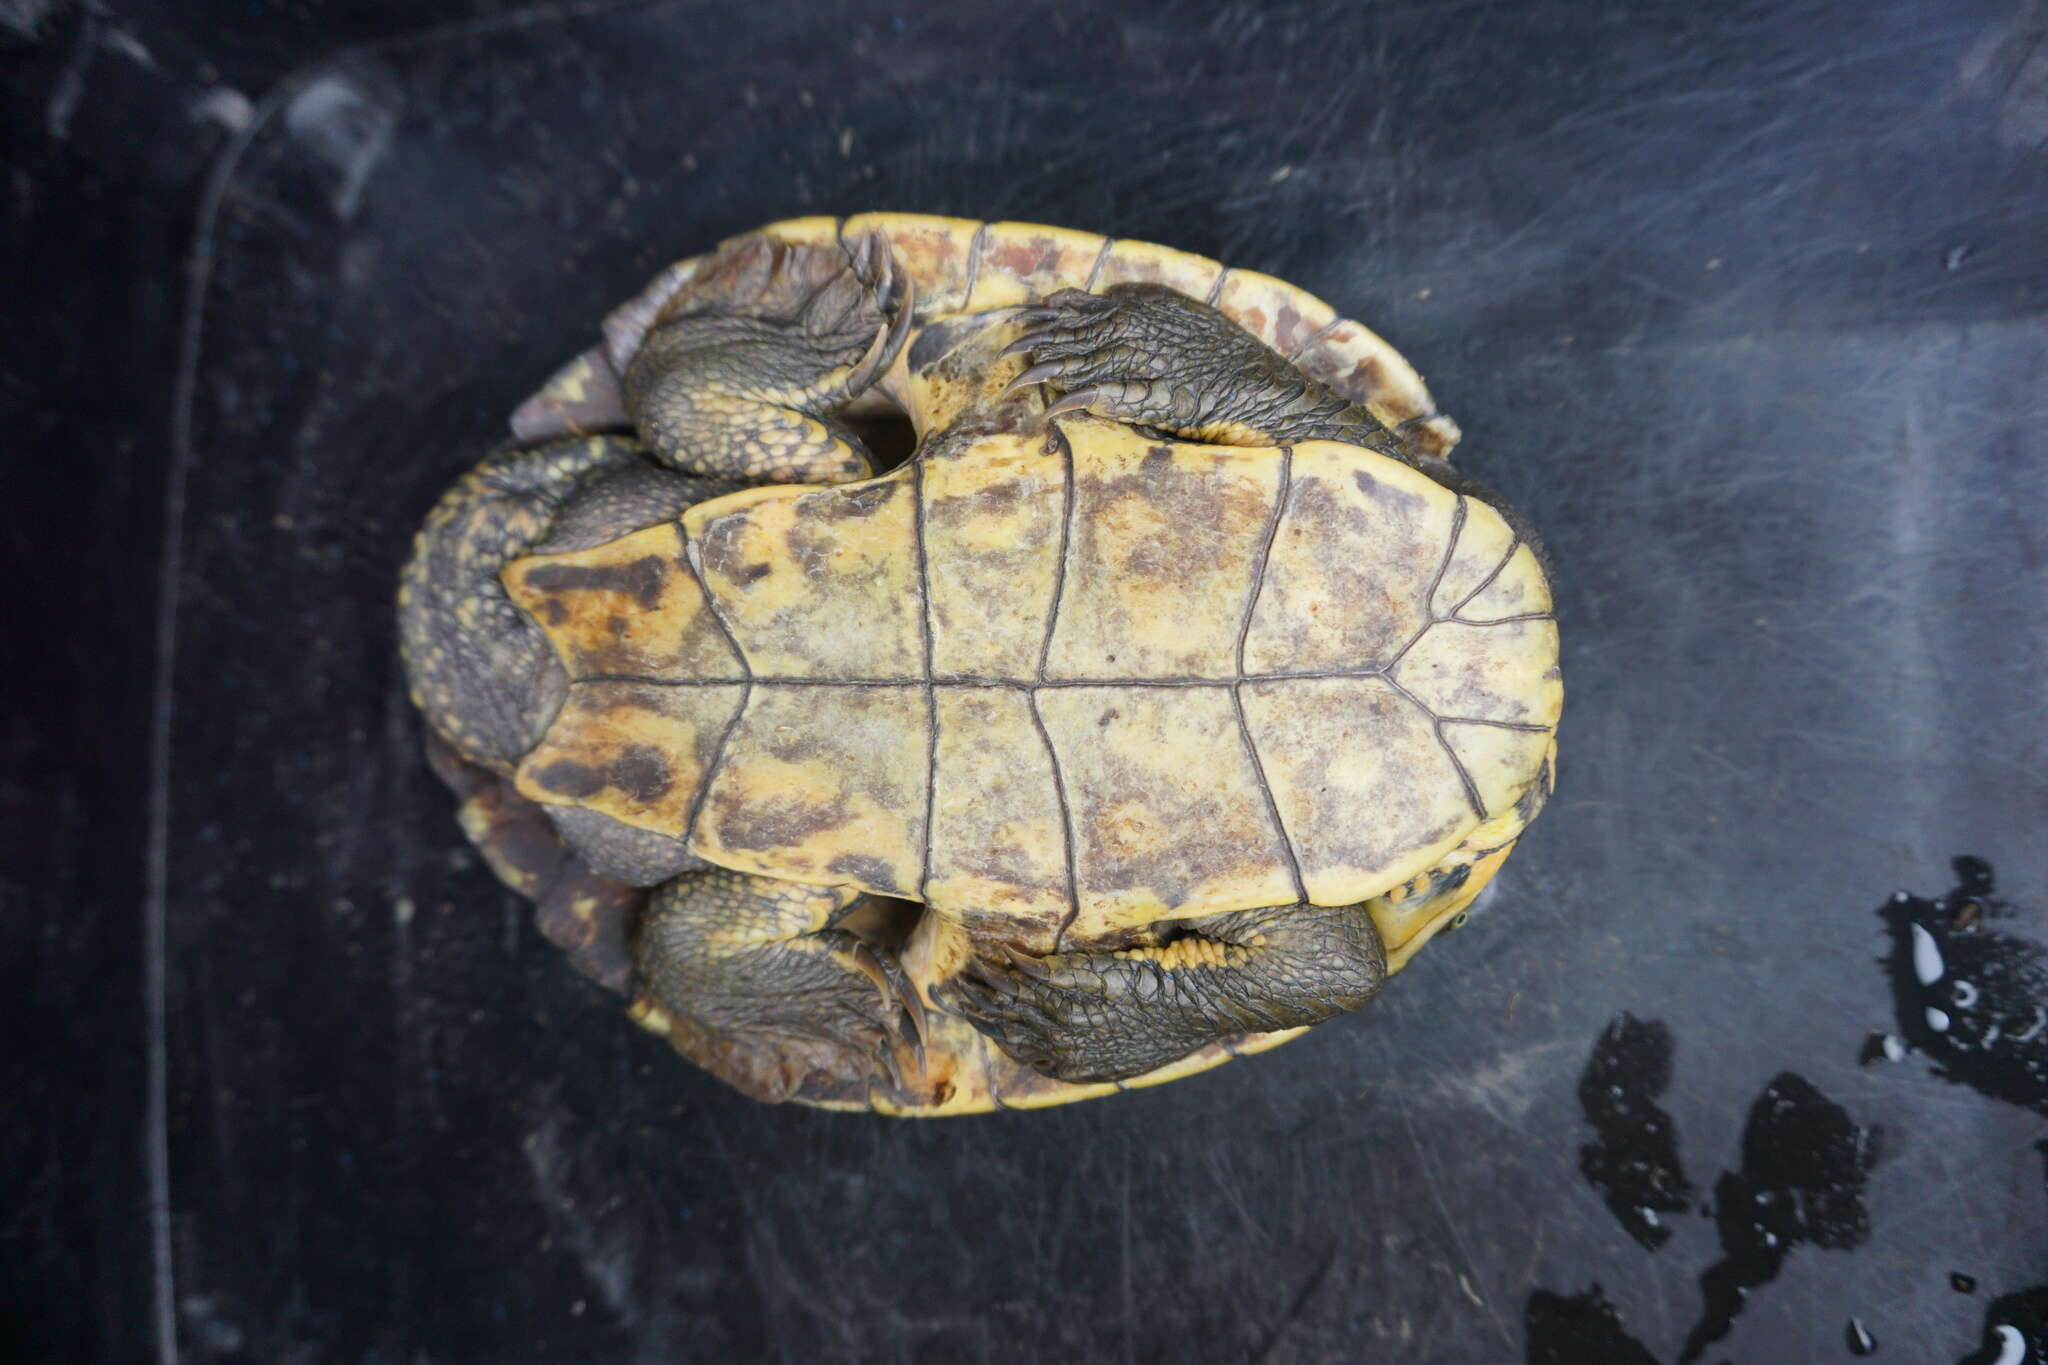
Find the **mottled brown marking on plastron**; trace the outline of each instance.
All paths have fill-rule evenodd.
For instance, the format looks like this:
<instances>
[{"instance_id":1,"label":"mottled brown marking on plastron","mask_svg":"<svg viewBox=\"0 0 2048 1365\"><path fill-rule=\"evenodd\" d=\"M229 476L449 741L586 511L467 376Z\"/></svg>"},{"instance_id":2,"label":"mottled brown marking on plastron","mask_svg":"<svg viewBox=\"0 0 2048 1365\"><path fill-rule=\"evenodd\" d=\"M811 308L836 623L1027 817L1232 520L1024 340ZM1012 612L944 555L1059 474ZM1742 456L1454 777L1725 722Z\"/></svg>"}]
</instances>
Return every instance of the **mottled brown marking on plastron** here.
<instances>
[{"instance_id":1,"label":"mottled brown marking on plastron","mask_svg":"<svg viewBox=\"0 0 2048 1365\"><path fill-rule=\"evenodd\" d=\"M1226 278L1216 302L1219 310L1283 355L1289 355L1320 330L1332 323L1337 315L1329 304L1286 282L1255 271L1233 269Z\"/></svg>"},{"instance_id":2,"label":"mottled brown marking on plastron","mask_svg":"<svg viewBox=\"0 0 2048 1365\"><path fill-rule=\"evenodd\" d=\"M1289 496L1273 541L1259 600L1247 636L1244 660L1247 673L1364 668L1386 664L1430 620L1425 601L1450 541L1458 498L1422 475L1386 457L1348 445L1318 441L1295 447Z\"/></svg>"},{"instance_id":3,"label":"mottled brown marking on plastron","mask_svg":"<svg viewBox=\"0 0 2048 1365\"><path fill-rule=\"evenodd\" d=\"M507 566L501 576L509 596L541 626L572 678L625 674L656 677L738 679L743 671L681 557L676 526L666 522L582 551L524 557Z\"/></svg>"},{"instance_id":4,"label":"mottled brown marking on plastron","mask_svg":"<svg viewBox=\"0 0 2048 1365\"><path fill-rule=\"evenodd\" d=\"M852 242L865 232L878 229L886 235L899 272L915 281L914 319L919 323L962 310L966 304L967 266L973 239L981 224L974 220L910 214L874 213L851 216L842 226L843 241Z\"/></svg>"},{"instance_id":5,"label":"mottled brown marking on plastron","mask_svg":"<svg viewBox=\"0 0 2048 1365\"><path fill-rule=\"evenodd\" d=\"M1195 904L1205 914L1295 901L1284 845L1260 795L1259 779L1244 748L1228 688L1107 686L1049 689L1038 693L1038 704L1062 768L1076 832L1075 859L1081 909L1071 930L1080 939L1171 915Z\"/></svg>"},{"instance_id":6,"label":"mottled brown marking on plastron","mask_svg":"<svg viewBox=\"0 0 2048 1365\"><path fill-rule=\"evenodd\" d=\"M783 487L748 490L691 507L684 516L706 584L756 675L832 679L907 677L923 672L922 612L915 540L914 469L908 467L872 481L822 488Z\"/></svg>"},{"instance_id":7,"label":"mottled brown marking on plastron","mask_svg":"<svg viewBox=\"0 0 2048 1365\"><path fill-rule=\"evenodd\" d=\"M717 748L718 740L740 704L743 689L739 685L680 688L618 682L575 683L561 711L545 735L518 767L517 781L519 793L540 803L577 805L603 813L628 825L677 836Z\"/></svg>"},{"instance_id":8,"label":"mottled brown marking on plastron","mask_svg":"<svg viewBox=\"0 0 2048 1365\"><path fill-rule=\"evenodd\" d=\"M1431 719L1381 679L1295 679L1246 683L1241 690L1247 723L1273 791L1282 822L1294 842L1310 897L1316 904L1339 905L1370 898L1432 864L1479 821L1467 802L1461 778L1436 736Z\"/></svg>"},{"instance_id":9,"label":"mottled brown marking on plastron","mask_svg":"<svg viewBox=\"0 0 2048 1365\"><path fill-rule=\"evenodd\" d=\"M1101 236L1031 223L999 222L990 224L982 262L963 312L1027 302L1067 288L1084 286L1102 248Z\"/></svg>"},{"instance_id":10,"label":"mottled brown marking on plastron","mask_svg":"<svg viewBox=\"0 0 2048 1365\"><path fill-rule=\"evenodd\" d=\"M1481 625L1448 620L1434 625L1403 657L1391 675L1434 713L1445 718L1458 717L1547 727L1555 723L1561 704L1561 684L1557 670L1557 635L1554 621L1544 619Z\"/></svg>"},{"instance_id":11,"label":"mottled brown marking on plastron","mask_svg":"<svg viewBox=\"0 0 2048 1365\"><path fill-rule=\"evenodd\" d=\"M1031 717L1029 701L1020 690L942 687L937 693L939 739L932 814L931 869L924 896L929 905L967 925L978 936L1010 941L1035 954L1050 952L1067 909L1065 842L1052 764Z\"/></svg>"},{"instance_id":12,"label":"mottled brown marking on plastron","mask_svg":"<svg viewBox=\"0 0 2048 1365\"><path fill-rule=\"evenodd\" d=\"M817 884L849 885L882 895L914 895L922 867L929 723L924 690L914 686L805 685L755 685L744 715L734 727L697 823L692 850L707 859L738 870Z\"/></svg>"},{"instance_id":13,"label":"mottled brown marking on plastron","mask_svg":"<svg viewBox=\"0 0 2048 1365\"><path fill-rule=\"evenodd\" d=\"M1497 577L1458 611L1457 615L1464 620L1484 621L1551 612L1552 601L1548 585L1533 550L1525 545L1517 550Z\"/></svg>"},{"instance_id":14,"label":"mottled brown marking on plastron","mask_svg":"<svg viewBox=\"0 0 2048 1365\"><path fill-rule=\"evenodd\" d=\"M1222 265L1211 259L1150 243L1120 240L1114 243L1102 264L1095 286L1095 292L1104 292L1117 285L1131 283L1152 283L1161 284L1198 300L1206 299L1223 270Z\"/></svg>"},{"instance_id":15,"label":"mottled brown marking on plastron","mask_svg":"<svg viewBox=\"0 0 2048 1365\"><path fill-rule=\"evenodd\" d=\"M932 670L939 677L1033 677L1059 570L1059 541L1065 508L1066 460L1045 454L1043 436L984 436L964 458L930 458L924 469L926 577L932 592Z\"/></svg>"},{"instance_id":16,"label":"mottled brown marking on plastron","mask_svg":"<svg viewBox=\"0 0 2048 1365\"><path fill-rule=\"evenodd\" d=\"M1061 608L1048 659L1049 678L1233 677L1237 639L1280 480L1280 462L1274 450L1148 442L1121 424L1090 420L1061 423L1074 453L1076 503Z\"/></svg>"}]
</instances>

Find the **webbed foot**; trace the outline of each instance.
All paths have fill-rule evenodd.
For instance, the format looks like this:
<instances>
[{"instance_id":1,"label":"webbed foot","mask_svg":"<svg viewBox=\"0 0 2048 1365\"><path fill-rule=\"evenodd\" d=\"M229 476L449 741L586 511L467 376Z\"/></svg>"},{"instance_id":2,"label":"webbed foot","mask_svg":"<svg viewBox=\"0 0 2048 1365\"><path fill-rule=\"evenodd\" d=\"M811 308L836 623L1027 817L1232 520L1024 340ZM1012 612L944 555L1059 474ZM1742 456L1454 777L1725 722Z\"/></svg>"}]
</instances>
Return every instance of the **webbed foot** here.
<instances>
[{"instance_id":1,"label":"webbed foot","mask_svg":"<svg viewBox=\"0 0 2048 1365\"><path fill-rule=\"evenodd\" d=\"M936 990L945 1007L963 1016L1016 1061L1066 1082L1118 1081L1155 1069L1221 1038L1309 1025L1359 1006L1377 992L1387 973L1383 948L1362 905L1339 907L1290 906L1185 921L1186 935L1159 947L1032 958L1006 951L1000 961L984 955Z\"/></svg>"},{"instance_id":2,"label":"webbed foot","mask_svg":"<svg viewBox=\"0 0 2048 1365\"><path fill-rule=\"evenodd\" d=\"M906 339L914 305L908 276L898 276L886 240L872 232L844 246L782 243L756 235L714 256L670 302L625 371L625 406L648 444L664 462L689 472L761 482L836 482L865 476L871 468L864 447L832 416L884 373Z\"/></svg>"},{"instance_id":3,"label":"webbed foot","mask_svg":"<svg viewBox=\"0 0 2048 1365\"><path fill-rule=\"evenodd\" d=\"M903 1090L924 1044L922 1008L892 954L877 951L850 933L831 926L858 894L847 888L814 887L715 868L679 877L654 893L636 945L642 996L635 1009L645 1024L652 1015L679 1051L753 1098L775 1102L822 1090L859 1095L873 1082Z\"/></svg>"},{"instance_id":4,"label":"webbed foot","mask_svg":"<svg viewBox=\"0 0 2048 1365\"><path fill-rule=\"evenodd\" d=\"M1224 444L1264 445L1324 435L1371 445L1370 436L1391 445L1391 439L1374 419L1302 372L1216 309L1161 285L1132 283L1098 294L1065 289L1020 314L1028 329L1004 353L1029 355L1034 362L1011 384L1013 389L1042 383L1060 391L1047 415L1081 410L1110 419L1164 430L1186 439Z\"/></svg>"}]
</instances>

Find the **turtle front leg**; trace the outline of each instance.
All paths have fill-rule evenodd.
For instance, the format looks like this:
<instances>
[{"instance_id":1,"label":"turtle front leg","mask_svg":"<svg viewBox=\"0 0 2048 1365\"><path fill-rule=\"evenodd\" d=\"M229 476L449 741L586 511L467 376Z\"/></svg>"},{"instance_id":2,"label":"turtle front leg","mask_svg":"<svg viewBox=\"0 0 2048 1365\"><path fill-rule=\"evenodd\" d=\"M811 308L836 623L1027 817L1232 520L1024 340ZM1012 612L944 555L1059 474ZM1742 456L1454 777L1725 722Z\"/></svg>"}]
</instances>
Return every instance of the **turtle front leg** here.
<instances>
[{"instance_id":1,"label":"turtle front leg","mask_svg":"<svg viewBox=\"0 0 2048 1365\"><path fill-rule=\"evenodd\" d=\"M640 987L635 1013L693 1061L753 1098L775 1103L795 1096L807 1086L862 1093L870 1082L902 1088L898 1044L914 1048L922 1041L922 1006L895 966L837 925L861 894L852 888L812 886L718 868L678 876L655 891L642 923L636 948Z\"/></svg>"},{"instance_id":2,"label":"turtle front leg","mask_svg":"<svg viewBox=\"0 0 2048 1365\"><path fill-rule=\"evenodd\" d=\"M873 469L866 448L834 415L885 372L905 340L913 309L907 280L892 323L886 310L895 276L887 243L872 234L847 247L781 243L756 235L724 250L705 264L650 332L624 374L625 408L658 458L686 473L753 482L843 482L864 477Z\"/></svg>"},{"instance_id":3,"label":"turtle front leg","mask_svg":"<svg viewBox=\"0 0 2048 1365\"><path fill-rule=\"evenodd\" d=\"M1305 373L1218 310L1161 285L1132 283L1098 294L1064 289L1021 314L1028 329L1004 354L1027 354L1035 361L1011 384L1012 389L1043 383L1063 391L1047 408L1048 416L1077 411L1166 431L1191 441L1267 447L1323 439L1365 447L1407 464L1446 488L1494 506L1524 540L1541 549L1541 540L1519 511L1486 485L1453 469L1446 460L1410 451L1371 413Z\"/></svg>"},{"instance_id":4,"label":"turtle front leg","mask_svg":"<svg viewBox=\"0 0 2048 1365\"><path fill-rule=\"evenodd\" d=\"M938 989L938 998L970 1021L1014 1059L1065 1082L1120 1081L1171 1062L1204 1045L1230 1036L1305 1026L1357 1008L1378 992L1387 975L1385 951L1363 903L1340 907L1284 906L1186 921L1187 935L1162 947L1032 958L1012 953L1002 966L982 960Z\"/></svg>"},{"instance_id":5,"label":"turtle front leg","mask_svg":"<svg viewBox=\"0 0 2048 1365\"><path fill-rule=\"evenodd\" d=\"M1028 329L1005 353L1029 355L1034 361L1011 387L1045 383L1063 391L1047 412L1087 411L1110 419L1158 428L1192 441L1263 447L1313 439L1342 440L1409 461L1395 437L1365 410L1303 372L1216 309L1161 285L1132 283L1099 294L1062 290L1020 315Z\"/></svg>"}]
</instances>

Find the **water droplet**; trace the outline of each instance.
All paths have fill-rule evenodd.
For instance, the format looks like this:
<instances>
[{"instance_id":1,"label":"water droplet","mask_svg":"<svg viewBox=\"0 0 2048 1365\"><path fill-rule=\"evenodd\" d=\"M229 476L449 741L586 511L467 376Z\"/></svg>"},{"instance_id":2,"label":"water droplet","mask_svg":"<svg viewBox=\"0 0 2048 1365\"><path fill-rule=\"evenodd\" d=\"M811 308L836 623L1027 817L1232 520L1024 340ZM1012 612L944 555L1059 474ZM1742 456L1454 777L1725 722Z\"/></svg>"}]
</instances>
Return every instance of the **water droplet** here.
<instances>
[{"instance_id":1,"label":"water droplet","mask_svg":"<svg viewBox=\"0 0 2048 1365\"><path fill-rule=\"evenodd\" d=\"M1922 925L1913 922L1910 926L1913 945L1913 964L1916 977L1921 985L1928 985L1940 979L1946 967L1938 946L1932 936Z\"/></svg>"},{"instance_id":2,"label":"water droplet","mask_svg":"<svg viewBox=\"0 0 2048 1365\"><path fill-rule=\"evenodd\" d=\"M1937 1032L1945 1032L1950 1026L1950 1016L1944 1011L1934 1007L1928 1007L1925 1011L1925 1021L1928 1027Z\"/></svg>"},{"instance_id":3,"label":"water droplet","mask_svg":"<svg viewBox=\"0 0 2048 1365\"><path fill-rule=\"evenodd\" d=\"M1877 1344L1857 1317L1851 1317L1848 1323L1846 1334L1846 1341L1851 1354L1858 1356L1869 1356L1877 1350Z\"/></svg>"},{"instance_id":4,"label":"water droplet","mask_svg":"<svg viewBox=\"0 0 2048 1365\"><path fill-rule=\"evenodd\" d=\"M1949 1279L1951 1287L1957 1292L1967 1294L1973 1293L1977 1287L1977 1281L1969 1275L1959 1272L1951 1272Z\"/></svg>"},{"instance_id":5,"label":"water droplet","mask_svg":"<svg viewBox=\"0 0 2048 1365\"><path fill-rule=\"evenodd\" d=\"M1970 1009L1975 1005L1979 997L1978 989L1970 982L1956 979L1951 986L1954 1005L1959 1009Z\"/></svg>"},{"instance_id":6,"label":"water droplet","mask_svg":"<svg viewBox=\"0 0 2048 1365\"><path fill-rule=\"evenodd\" d=\"M1903 1059L1906 1054L1906 1049L1904 1043L1896 1034L1886 1034L1882 1041L1883 1054L1887 1060L1895 1062Z\"/></svg>"}]
</instances>

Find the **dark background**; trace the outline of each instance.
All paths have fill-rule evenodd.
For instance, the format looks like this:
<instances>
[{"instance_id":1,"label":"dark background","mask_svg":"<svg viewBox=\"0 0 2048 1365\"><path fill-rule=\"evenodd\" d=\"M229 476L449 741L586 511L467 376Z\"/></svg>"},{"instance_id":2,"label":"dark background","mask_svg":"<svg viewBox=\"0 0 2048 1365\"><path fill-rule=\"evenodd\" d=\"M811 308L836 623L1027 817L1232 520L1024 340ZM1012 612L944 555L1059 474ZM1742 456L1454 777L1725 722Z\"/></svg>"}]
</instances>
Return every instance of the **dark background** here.
<instances>
[{"instance_id":1,"label":"dark background","mask_svg":"<svg viewBox=\"0 0 2048 1365\"><path fill-rule=\"evenodd\" d=\"M2048 9L2026 3L1409 3L1374 5L355 4L12 0L0 5L4 132L0 553L0 1356L10 1360L1671 1361L1846 1360L1858 1323L1888 1360L1990 1360L2014 1339L2048 1353L2048 1040L2019 1038L2048 999L2048 458ZM1393 339L1465 428L1462 464L1521 503L1556 556L1568 692L1559 792L1468 929L1434 944L1377 1004L1274 1053L1168 1087L1052 1111L922 1123L754 1106L671 1056L549 950L463 844L399 683L389 599L412 526L520 400L658 266L765 220L875 208L1036 220L1174 245L1297 281ZM1910 973L1914 918L1976 995Z\"/></svg>"}]
</instances>

